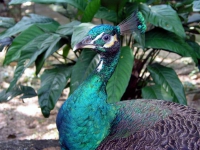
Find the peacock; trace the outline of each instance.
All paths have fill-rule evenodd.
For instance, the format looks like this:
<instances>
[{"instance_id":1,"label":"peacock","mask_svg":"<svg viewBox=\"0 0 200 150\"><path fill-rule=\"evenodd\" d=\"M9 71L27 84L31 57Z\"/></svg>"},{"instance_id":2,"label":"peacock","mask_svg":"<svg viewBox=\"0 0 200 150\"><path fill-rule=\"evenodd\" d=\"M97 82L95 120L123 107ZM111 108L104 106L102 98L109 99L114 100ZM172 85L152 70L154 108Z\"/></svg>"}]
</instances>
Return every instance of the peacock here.
<instances>
[{"instance_id":1,"label":"peacock","mask_svg":"<svg viewBox=\"0 0 200 150\"><path fill-rule=\"evenodd\" d=\"M146 27L144 19L141 13L138 11L133 13L130 17L118 25L114 26L105 24L94 26L88 33L86 37L73 48L74 51L87 48L94 50L100 55L100 60L96 68L85 80L68 98L63 104L60 109L57 116L56 122L59 133L59 139L62 150L70 149L71 150L125 150L200 150L200 112L187 106L167 101L157 100L147 100L143 99L122 101L111 104L107 103L107 99L106 86L116 67L120 56L120 39L121 35L134 32L144 34Z\"/></svg>"}]
</instances>

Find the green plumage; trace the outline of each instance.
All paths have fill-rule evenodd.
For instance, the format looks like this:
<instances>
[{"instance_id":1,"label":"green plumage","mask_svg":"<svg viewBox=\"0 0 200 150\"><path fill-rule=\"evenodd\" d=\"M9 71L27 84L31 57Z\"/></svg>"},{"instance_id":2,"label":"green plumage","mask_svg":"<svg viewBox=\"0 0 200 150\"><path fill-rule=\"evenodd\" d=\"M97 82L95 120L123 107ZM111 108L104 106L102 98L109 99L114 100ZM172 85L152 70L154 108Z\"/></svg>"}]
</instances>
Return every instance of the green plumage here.
<instances>
[{"instance_id":1,"label":"green plumage","mask_svg":"<svg viewBox=\"0 0 200 150\"><path fill-rule=\"evenodd\" d=\"M109 135L110 128L112 123L116 116L117 108L112 105L106 103L107 97L106 90L106 85L108 80L111 76L114 71L119 59L120 53L119 49L120 45L119 40L120 35L118 29L112 26L108 25L95 26L89 33L87 37L83 40L82 44L93 41L96 37L95 43L98 47L97 51L101 51L106 42L100 38L96 38L97 36L104 32L105 34L114 35L119 39L115 42L116 47L110 49L110 52L100 53L101 58L98 66L93 72L78 88L66 101L60 109L57 119L57 126L59 131L60 137L60 141L63 148L76 149L85 149L85 150L97 148L103 140L103 139Z\"/></svg>"},{"instance_id":2,"label":"green plumage","mask_svg":"<svg viewBox=\"0 0 200 150\"><path fill-rule=\"evenodd\" d=\"M69 98L63 104L59 111L56 122L59 133L59 138L62 150L68 149L75 150L113 149L118 150L126 149L143 150L159 149L164 150L168 149L172 150L183 149L192 149L190 150L200 149L200 113L188 107L165 101L151 100L144 100L124 101L112 104L108 104L107 102L106 84L114 72L120 56L120 34L129 34L140 31L141 34L145 32L146 26L143 18L140 13L133 13L130 18L126 20L117 26L105 25L100 25L91 29L83 40L74 47L74 50L85 48L89 48L95 50L100 56L100 60L96 68Z\"/></svg>"}]
</instances>

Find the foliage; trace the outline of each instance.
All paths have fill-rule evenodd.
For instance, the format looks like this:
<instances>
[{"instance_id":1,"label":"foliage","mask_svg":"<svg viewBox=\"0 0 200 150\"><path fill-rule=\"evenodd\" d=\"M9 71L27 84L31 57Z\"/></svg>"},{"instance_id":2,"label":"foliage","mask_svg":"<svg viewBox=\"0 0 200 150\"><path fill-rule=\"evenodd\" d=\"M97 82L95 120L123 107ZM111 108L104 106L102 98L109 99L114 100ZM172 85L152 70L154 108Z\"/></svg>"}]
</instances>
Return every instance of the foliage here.
<instances>
[{"instance_id":1,"label":"foliage","mask_svg":"<svg viewBox=\"0 0 200 150\"><path fill-rule=\"evenodd\" d=\"M5 29L0 35L0 52L4 47L8 47L3 65L8 65L12 62L17 62L17 64L13 78L8 89L1 92L0 102L7 101L18 95L23 94L22 98L38 96L41 109L44 116L48 117L51 111L54 107L64 88L70 86L70 93L72 93L94 68L98 64L99 57L95 52L88 50L84 50L73 55L70 52L72 47L84 37L91 28L95 26L94 24L85 22L90 22L95 18L102 22L108 21L115 26L136 10L141 11L149 28L146 32L145 45L142 47L136 43L131 35L122 37L123 43L121 58L115 72L109 81L107 86L108 102L115 102L121 99L144 98L150 98L161 99L186 104L186 100L183 87L174 70L159 64L154 64L154 60L161 50L167 51L178 54L183 57L191 57L196 65L199 67L200 51L200 47L197 43L195 35L199 35L200 27L196 24L200 20L193 18L194 10L199 12L199 2L191 0L177 1L147 0L135 0L131 1L125 0L108 1L102 0L93 0L89 1L81 0L31 0L33 3L50 4L61 9L60 13L69 18L71 22L61 25L56 21L51 18L34 14L28 16L24 16L17 24L12 18L0 17L0 27ZM41 84L37 93L30 87L17 84L19 79L25 70L35 64L36 71L36 75L41 74ZM47 66L51 69L46 69L45 62L52 57L56 58L62 65L58 65ZM10 5L21 4L30 0L16 0L11 0ZM137 36L133 35L137 41ZM43 67L45 70L41 71Z\"/></svg>"}]
</instances>

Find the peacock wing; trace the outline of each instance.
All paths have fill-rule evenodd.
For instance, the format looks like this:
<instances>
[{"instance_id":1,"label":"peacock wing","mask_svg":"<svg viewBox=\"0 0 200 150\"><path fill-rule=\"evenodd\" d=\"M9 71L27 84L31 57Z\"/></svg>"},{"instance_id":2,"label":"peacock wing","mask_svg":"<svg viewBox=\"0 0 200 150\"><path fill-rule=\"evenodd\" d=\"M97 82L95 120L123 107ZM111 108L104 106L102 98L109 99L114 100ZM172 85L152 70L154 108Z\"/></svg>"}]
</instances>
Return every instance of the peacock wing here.
<instances>
[{"instance_id":1,"label":"peacock wing","mask_svg":"<svg viewBox=\"0 0 200 150\"><path fill-rule=\"evenodd\" d=\"M174 103L165 101L155 100L133 100L131 101L124 101L116 103L116 107L118 107L118 111L116 119L113 122L111 129L110 134L101 144L97 149L113 149L117 150L119 149L142 150L159 149L164 150L168 149L173 150L181 149L188 150L200 150L200 112L187 106L181 105Z\"/></svg>"}]
</instances>

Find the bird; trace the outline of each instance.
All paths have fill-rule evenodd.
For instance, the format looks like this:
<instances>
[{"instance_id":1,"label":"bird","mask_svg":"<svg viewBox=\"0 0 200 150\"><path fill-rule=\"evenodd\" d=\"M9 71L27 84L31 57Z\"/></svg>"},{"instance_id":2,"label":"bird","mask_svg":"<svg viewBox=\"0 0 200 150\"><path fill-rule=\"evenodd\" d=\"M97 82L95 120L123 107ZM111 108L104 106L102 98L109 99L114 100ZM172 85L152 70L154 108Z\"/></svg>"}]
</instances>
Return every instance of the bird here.
<instances>
[{"instance_id":1,"label":"bird","mask_svg":"<svg viewBox=\"0 0 200 150\"><path fill-rule=\"evenodd\" d=\"M81 49L90 49L95 51L101 56L98 64L94 70L67 99L60 108L56 119L56 123L59 134L59 142L62 150L129 150L200 150L200 112L187 106L163 100L153 100L141 99L120 101L115 103L107 103L107 99L106 86L115 69L120 57L120 51L121 43L120 39L122 35L135 32L136 33L145 34L146 26L144 18L140 11L136 11L126 19L116 26L105 24L98 25L92 28L83 39L83 40L74 46L73 51Z\"/></svg>"}]
</instances>

